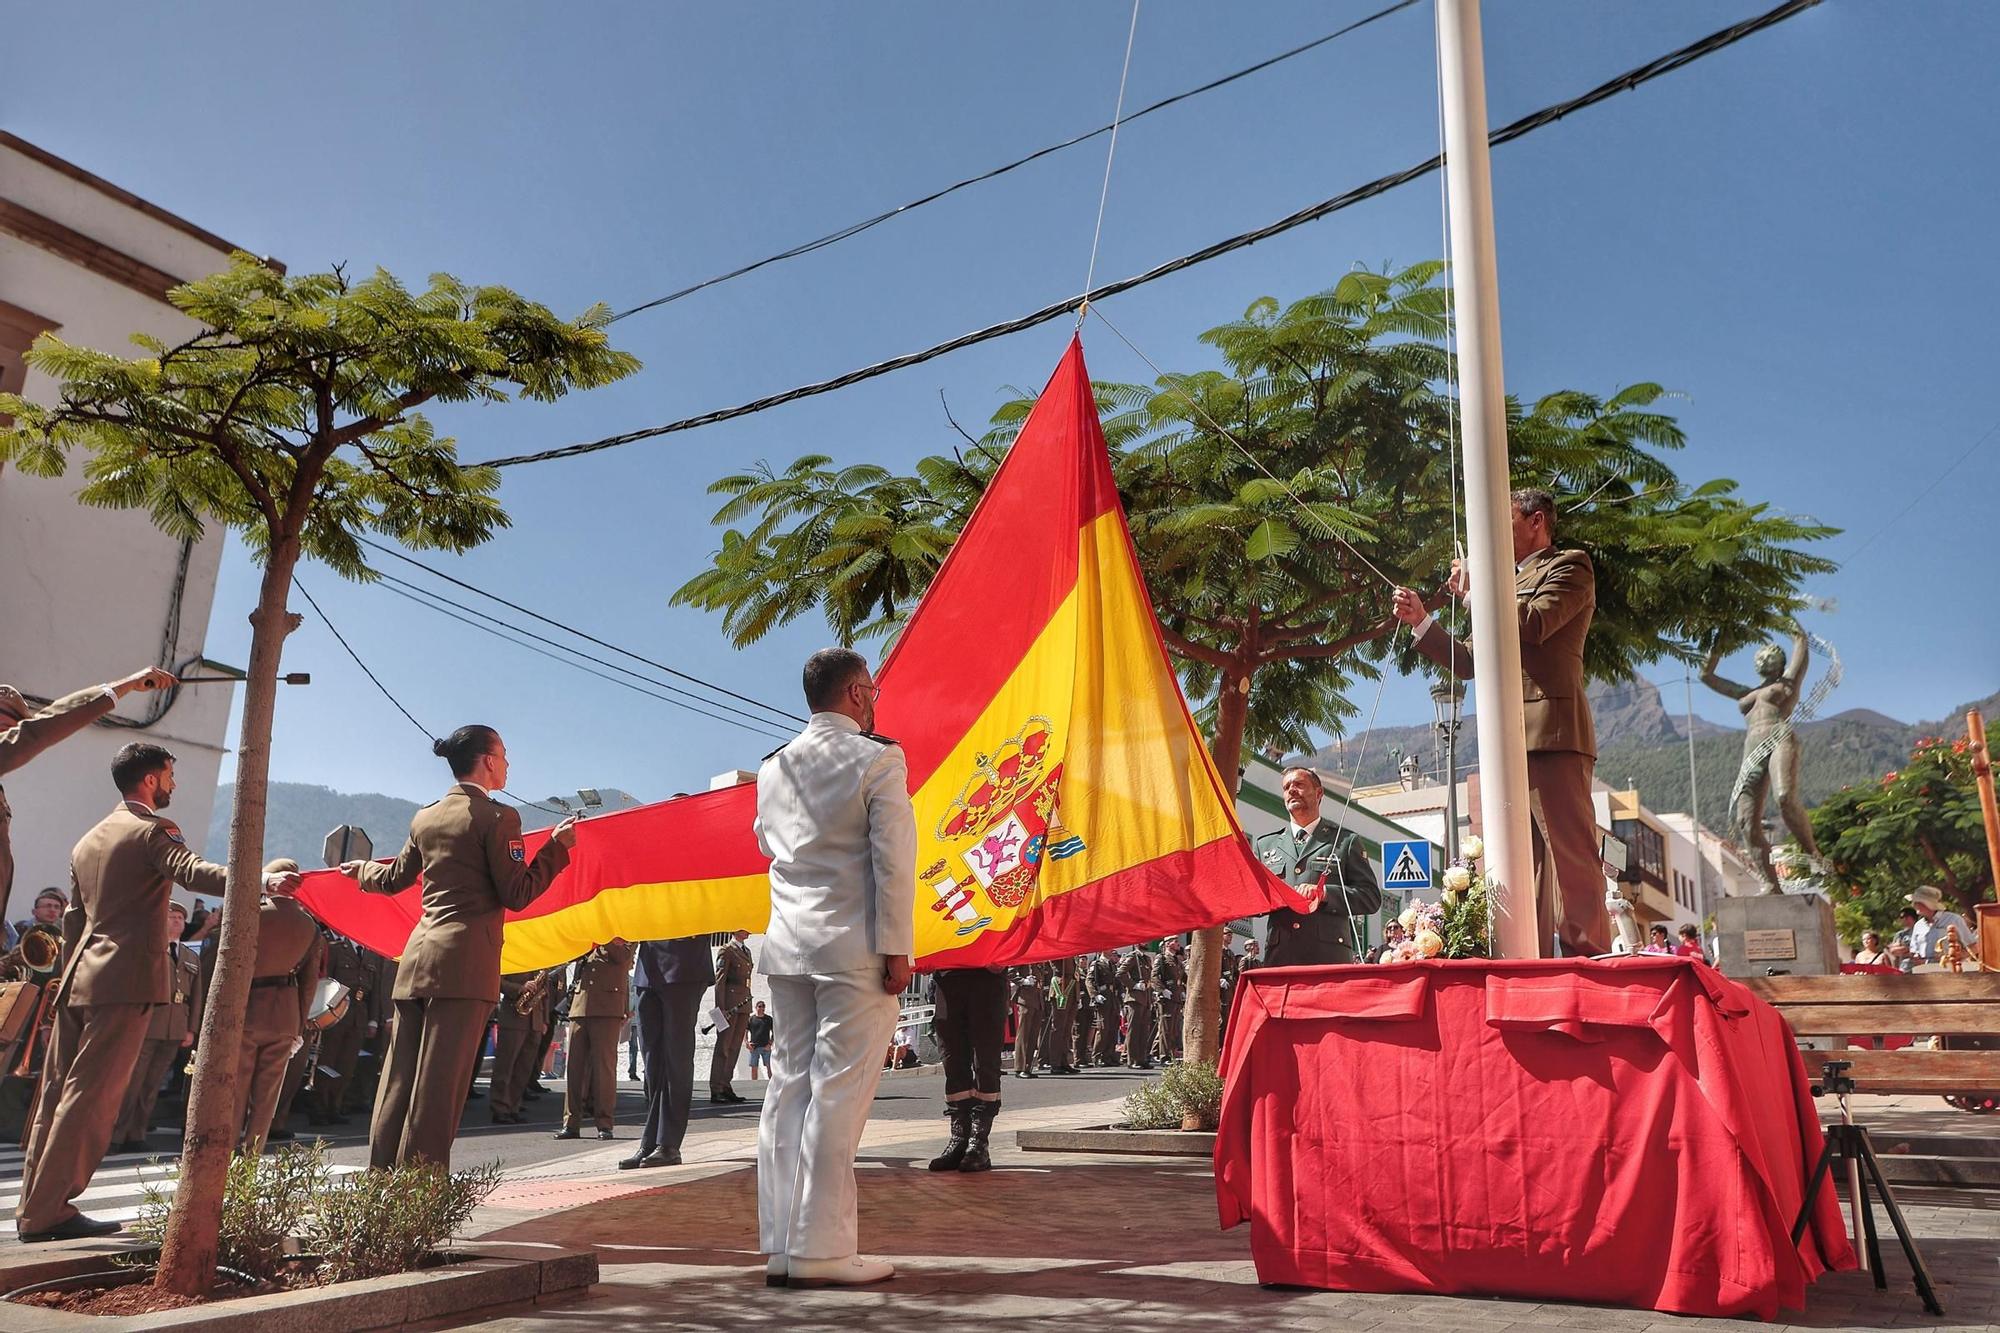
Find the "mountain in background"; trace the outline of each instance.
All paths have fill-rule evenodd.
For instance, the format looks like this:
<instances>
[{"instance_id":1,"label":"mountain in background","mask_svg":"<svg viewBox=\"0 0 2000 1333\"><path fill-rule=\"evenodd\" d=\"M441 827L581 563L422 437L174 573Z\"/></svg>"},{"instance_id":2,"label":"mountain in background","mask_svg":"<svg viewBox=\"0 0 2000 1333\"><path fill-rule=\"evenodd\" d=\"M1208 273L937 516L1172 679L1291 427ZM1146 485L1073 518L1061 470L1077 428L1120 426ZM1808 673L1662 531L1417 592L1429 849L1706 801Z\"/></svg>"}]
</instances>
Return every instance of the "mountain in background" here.
<instances>
[{"instance_id":1,"label":"mountain in background","mask_svg":"<svg viewBox=\"0 0 2000 1333\"><path fill-rule=\"evenodd\" d=\"M1635 788L1648 808L1660 813L1685 812L1691 809L1687 714L1669 712L1657 686L1643 680L1616 686L1595 685L1589 690L1599 741L1597 775L1615 789ZM1961 734L1965 710L1975 707L1990 717L2000 710L2000 692L1955 710L1942 721L1907 724L1870 709L1854 709L1802 723L1797 731L1805 747L1800 781L1806 804L1813 806L1844 786L1878 779L1883 772L1901 767L1919 736ZM1322 749L1311 758L1316 765L1365 785L1396 781L1402 754L1417 754L1427 777L1441 769L1431 726L1378 727L1373 733ZM1701 820L1714 829L1727 823L1726 804L1742 758L1743 730L1718 725L1698 716L1693 719L1693 773ZM1469 716L1460 729L1458 762L1461 773L1477 764L1477 738Z\"/></svg>"},{"instance_id":2,"label":"mountain in background","mask_svg":"<svg viewBox=\"0 0 2000 1333\"><path fill-rule=\"evenodd\" d=\"M308 869L321 868L326 834L343 823L358 826L369 834L377 857L392 856L401 846L420 803L377 793L344 793L319 785L273 782L269 786L265 838L266 860L289 857ZM227 851L234 787L226 783L218 789L204 854L219 861ZM543 809L532 805L520 807L525 830L551 827L563 816L559 809ZM619 789L601 789L606 812L641 804L636 798ZM541 798L552 808L553 799Z\"/></svg>"}]
</instances>

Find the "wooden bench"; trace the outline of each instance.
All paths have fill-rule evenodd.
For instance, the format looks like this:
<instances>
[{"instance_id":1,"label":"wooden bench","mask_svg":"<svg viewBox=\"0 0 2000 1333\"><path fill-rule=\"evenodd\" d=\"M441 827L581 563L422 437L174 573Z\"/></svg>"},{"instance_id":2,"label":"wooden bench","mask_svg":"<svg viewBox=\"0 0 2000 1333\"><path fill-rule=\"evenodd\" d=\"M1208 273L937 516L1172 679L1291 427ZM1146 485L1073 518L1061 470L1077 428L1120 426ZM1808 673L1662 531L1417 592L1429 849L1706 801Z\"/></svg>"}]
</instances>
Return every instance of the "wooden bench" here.
<instances>
[{"instance_id":1,"label":"wooden bench","mask_svg":"<svg viewBox=\"0 0 2000 1333\"><path fill-rule=\"evenodd\" d=\"M1803 1052L1809 1071L1816 1079L1827 1060L1847 1060L1859 1093L1891 1095L2000 1094L2000 973L1970 971L1960 974L1772 976L1741 979L1754 993L1778 1009L1798 1036L1880 1041L1887 1037L1916 1037L1918 1045L1902 1049L1847 1049ZM1928 1050L1928 1036L1978 1039L1995 1049Z\"/></svg>"}]
</instances>

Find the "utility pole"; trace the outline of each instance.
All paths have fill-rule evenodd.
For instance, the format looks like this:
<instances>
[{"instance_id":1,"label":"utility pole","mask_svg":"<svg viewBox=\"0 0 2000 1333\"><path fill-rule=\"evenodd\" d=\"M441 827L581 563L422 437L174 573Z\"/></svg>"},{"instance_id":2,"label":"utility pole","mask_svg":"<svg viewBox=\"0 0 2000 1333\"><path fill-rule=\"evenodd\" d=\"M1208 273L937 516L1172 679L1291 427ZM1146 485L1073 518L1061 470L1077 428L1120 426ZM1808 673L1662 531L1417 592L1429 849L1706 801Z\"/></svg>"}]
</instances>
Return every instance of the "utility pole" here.
<instances>
[{"instance_id":1,"label":"utility pole","mask_svg":"<svg viewBox=\"0 0 2000 1333\"><path fill-rule=\"evenodd\" d=\"M1469 598L1474 652L1483 684L1475 716L1481 767L1480 804L1489 882L1494 883L1492 944L1496 957L1533 958L1548 952L1550 942L1539 938L1533 874L1517 604L1512 584L1511 497L1479 0L1438 0L1437 9L1453 289L1457 308L1466 490L1465 502L1471 583Z\"/></svg>"}]
</instances>

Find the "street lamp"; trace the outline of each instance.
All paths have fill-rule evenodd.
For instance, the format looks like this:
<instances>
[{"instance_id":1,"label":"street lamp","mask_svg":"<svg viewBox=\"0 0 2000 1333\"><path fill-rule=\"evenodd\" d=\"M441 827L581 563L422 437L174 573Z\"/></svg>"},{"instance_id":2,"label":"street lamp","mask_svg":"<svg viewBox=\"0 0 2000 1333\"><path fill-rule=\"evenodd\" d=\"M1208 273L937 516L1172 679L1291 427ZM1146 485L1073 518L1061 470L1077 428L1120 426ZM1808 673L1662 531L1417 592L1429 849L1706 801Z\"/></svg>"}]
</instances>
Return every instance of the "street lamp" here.
<instances>
[{"instance_id":1,"label":"street lamp","mask_svg":"<svg viewBox=\"0 0 2000 1333\"><path fill-rule=\"evenodd\" d=\"M1455 678L1448 677L1434 683L1430 690L1434 708L1434 732L1444 759L1445 811L1445 844L1447 863L1456 862L1459 854L1459 837L1456 790L1457 786L1456 743L1461 720L1461 707L1464 697L1464 685Z\"/></svg>"}]
</instances>

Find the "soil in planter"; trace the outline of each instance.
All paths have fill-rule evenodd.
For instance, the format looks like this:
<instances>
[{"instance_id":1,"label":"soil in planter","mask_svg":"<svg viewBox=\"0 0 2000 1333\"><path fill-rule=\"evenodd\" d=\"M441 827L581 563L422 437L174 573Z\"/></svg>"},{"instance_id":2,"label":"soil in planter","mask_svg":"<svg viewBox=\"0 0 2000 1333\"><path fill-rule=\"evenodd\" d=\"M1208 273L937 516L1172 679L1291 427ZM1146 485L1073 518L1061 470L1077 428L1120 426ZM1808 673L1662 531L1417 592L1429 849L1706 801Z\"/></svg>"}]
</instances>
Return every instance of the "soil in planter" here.
<instances>
[{"instance_id":1,"label":"soil in planter","mask_svg":"<svg viewBox=\"0 0 2000 1333\"><path fill-rule=\"evenodd\" d=\"M16 1299L13 1303L79 1314L106 1316L136 1315L183 1308L206 1303L212 1298L166 1292L148 1282L112 1288L93 1288L75 1291L47 1291L31 1293Z\"/></svg>"}]
</instances>

